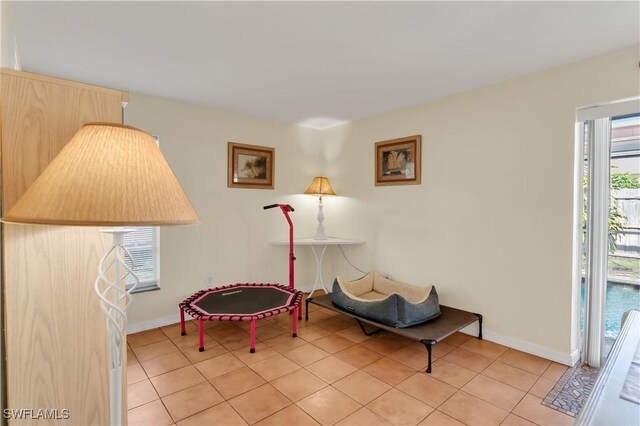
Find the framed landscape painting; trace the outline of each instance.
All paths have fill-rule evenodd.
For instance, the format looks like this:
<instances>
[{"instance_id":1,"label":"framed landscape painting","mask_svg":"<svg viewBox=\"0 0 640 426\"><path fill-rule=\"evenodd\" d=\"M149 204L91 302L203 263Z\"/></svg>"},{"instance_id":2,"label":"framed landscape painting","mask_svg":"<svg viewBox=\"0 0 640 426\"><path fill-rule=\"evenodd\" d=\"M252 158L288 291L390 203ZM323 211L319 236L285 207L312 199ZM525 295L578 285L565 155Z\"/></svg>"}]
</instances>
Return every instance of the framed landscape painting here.
<instances>
[{"instance_id":1,"label":"framed landscape painting","mask_svg":"<svg viewBox=\"0 0 640 426\"><path fill-rule=\"evenodd\" d=\"M228 188L237 188L270 189L274 189L274 172L275 152L274 148L228 142Z\"/></svg>"},{"instance_id":2,"label":"framed landscape painting","mask_svg":"<svg viewBox=\"0 0 640 426\"><path fill-rule=\"evenodd\" d=\"M415 135L396 139L378 142L375 145L375 186L381 186L421 184L421 135Z\"/></svg>"}]
</instances>

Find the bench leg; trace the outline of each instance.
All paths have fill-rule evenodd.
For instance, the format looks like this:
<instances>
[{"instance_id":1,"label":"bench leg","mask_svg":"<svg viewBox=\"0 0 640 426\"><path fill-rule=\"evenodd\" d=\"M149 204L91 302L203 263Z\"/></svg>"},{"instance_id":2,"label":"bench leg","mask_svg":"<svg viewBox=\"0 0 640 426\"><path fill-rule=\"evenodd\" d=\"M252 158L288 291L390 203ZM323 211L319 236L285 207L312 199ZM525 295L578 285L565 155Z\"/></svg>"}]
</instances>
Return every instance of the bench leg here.
<instances>
[{"instance_id":1,"label":"bench leg","mask_svg":"<svg viewBox=\"0 0 640 426\"><path fill-rule=\"evenodd\" d=\"M438 342L434 340L421 340L421 343L424 344L427 350L428 356L428 363L427 367L426 372L430 374L432 370L432 346Z\"/></svg>"},{"instance_id":2,"label":"bench leg","mask_svg":"<svg viewBox=\"0 0 640 426\"><path fill-rule=\"evenodd\" d=\"M473 314L478 318L479 328L478 339L481 340L483 339L482 332L483 322L483 318L482 314L476 313Z\"/></svg>"},{"instance_id":3,"label":"bench leg","mask_svg":"<svg viewBox=\"0 0 640 426\"><path fill-rule=\"evenodd\" d=\"M181 308L180 311L180 318L181 330L181 334L182 336L186 335L185 318L184 313L184 309Z\"/></svg>"},{"instance_id":4,"label":"bench leg","mask_svg":"<svg viewBox=\"0 0 640 426\"><path fill-rule=\"evenodd\" d=\"M308 320L309 318L309 305L311 298L307 297L305 300L305 320Z\"/></svg>"},{"instance_id":5,"label":"bench leg","mask_svg":"<svg viewBox=\"0 0 640 426\"><path fill-rule=\"evenodd\" d=\"M369 332L366 331L366 329L362 323L359 319L356 319L356 320L362 331L366 336L371 336L381 331L380 329L377 329L373 331Z\"/></svg>"}]
</instances>

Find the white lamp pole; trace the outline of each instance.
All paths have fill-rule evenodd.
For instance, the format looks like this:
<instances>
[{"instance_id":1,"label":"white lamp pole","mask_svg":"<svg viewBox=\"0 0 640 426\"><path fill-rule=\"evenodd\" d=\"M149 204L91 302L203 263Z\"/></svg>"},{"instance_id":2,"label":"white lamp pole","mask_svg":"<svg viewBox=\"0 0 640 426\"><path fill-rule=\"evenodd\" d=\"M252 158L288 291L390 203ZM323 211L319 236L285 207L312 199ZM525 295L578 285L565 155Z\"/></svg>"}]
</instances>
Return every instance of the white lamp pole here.
<instances>
[{"instance_id":1,"label":"white lamp pole","mask_svg":"<svg viewBox=\"0 0 640 426\"><path fill-rule=\"evenodd\" d=\"M319 198L319 202L318 207L319 209L317 217L318 223L316 234L314 238L314 239L319 240L326 240L327 238L324 227L323 223L325 217L323 212L322 195L320 195Z\"/></svg>"},{"instance_id":2,"label":"white lamp pole","mask_svg":"<svg viewBox=\"0 0 640 426\"><path fill-rule=\"evenodd\" d=\"M305 194L310 195L315 195L319 196L318 213L317 217L318 223L316 234L314 238L316 240L327 240L328 238L325 232L324 226L323 224L325 216L324 216L322 200L323 195L336 195L327 177L322 176L318 176L313 178L311 185L306 189Z\"/></svg>"},{"instance_id":3,"label":"white lamp pole","mask_svg":"<svg viewBox=\"0 0 640 426\"><path fill-rule=\"evenodd\" d=\"M109 376L110 390L110 425L116 425L126 423L123 419L122 401L123 397L123 368L125 332L127 320L126 311L132 299L131 292L139 283L139 279L125 261L125 257L129 257L133 264L133 259L130 253L124 246L124 236L133 230L129 228L109 228L100 231L112 235L113 241L112 246L101 258L99 264L99 274L95 282L95 291L100 300L101 309L105 315L107 334L110 339L109 356L110 372ZM134 278L134 284L126 290L126 279L129 275ZM109 280L109 275L113 275L113 280Z\"/></svg>"}]
</instances>

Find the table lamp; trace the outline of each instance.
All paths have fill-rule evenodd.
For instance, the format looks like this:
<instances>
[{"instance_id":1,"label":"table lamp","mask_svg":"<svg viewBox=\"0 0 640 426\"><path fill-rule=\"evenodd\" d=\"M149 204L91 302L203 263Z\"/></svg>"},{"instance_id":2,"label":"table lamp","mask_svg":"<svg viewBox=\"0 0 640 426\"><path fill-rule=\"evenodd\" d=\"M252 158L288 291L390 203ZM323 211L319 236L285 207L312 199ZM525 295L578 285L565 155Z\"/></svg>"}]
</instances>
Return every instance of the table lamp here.
<instances>
[{"instance_id":1,"label":"table lamp","mask_svg":"<svg viewBox=\"0 0 640 426\"><path fill-rule=\"evenodd\" d=\"M134 283L139 281L125 259L133 260L123 244L124 235L129 231L123 226L150 226L196 224L199 219L190 202L151 135L133 127L108 123L91 123L81 128L2 219L3 222L71 226L104 226L113 228L101 230L112 235L113 244L100 260L98 277L95 282L95 289L105 316L109 344L110 422L114 426L122 423L122 394L123 360L127 307L131 301L131 293L135 285L126 290L124 285L126 277L133 277Z\"/></svg>"},{"instance_id":2,"label":"table lamp","mask_svg":"<svg viewBox=\"0 0 640 426\"><path fill-rule=\"evenodd\" d=\"M324 218L322 199L323 195L336 195L327 177L322 176L318 177L314 177L310 185L303 194L319 196L319 211L317 217L318 222L317 231L314 239L319 240L326 240L327 238L323 224Z\"/></svg>"}]
</instances>

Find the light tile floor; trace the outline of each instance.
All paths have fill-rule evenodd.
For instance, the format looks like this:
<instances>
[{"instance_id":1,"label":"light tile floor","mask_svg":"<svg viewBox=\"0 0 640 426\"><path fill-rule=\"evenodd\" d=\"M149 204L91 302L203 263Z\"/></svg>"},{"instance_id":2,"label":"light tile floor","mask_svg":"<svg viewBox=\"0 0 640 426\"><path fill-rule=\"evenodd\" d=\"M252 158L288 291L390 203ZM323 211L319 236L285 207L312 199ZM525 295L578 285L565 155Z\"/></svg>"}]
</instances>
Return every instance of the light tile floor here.
<instances>
[{"instance_id":1,"label":"light tile floor","mask_svg":"<svg viewBox=\"0 0 640 426\"><path fill-rule=\"evenodd\" d=\"M178 324L128 336L128 419L130 425L332 425L456 425L460 424L505 425L571 425L575 419L540 404L542 399L566 370L565 366L484 340L457 333L434 347L433 374L426 374L426 350L421 344L384 332L372 337L363 336L354 320L310 304L310 321L301 321L298 339L290 336L290 314L258 321L256 353L249 354L247 324L231 322L206 322L205 352L198 352L197 328L194 322L187 323L188 336L181 336Z\"/></svg>"}]
</instances>

